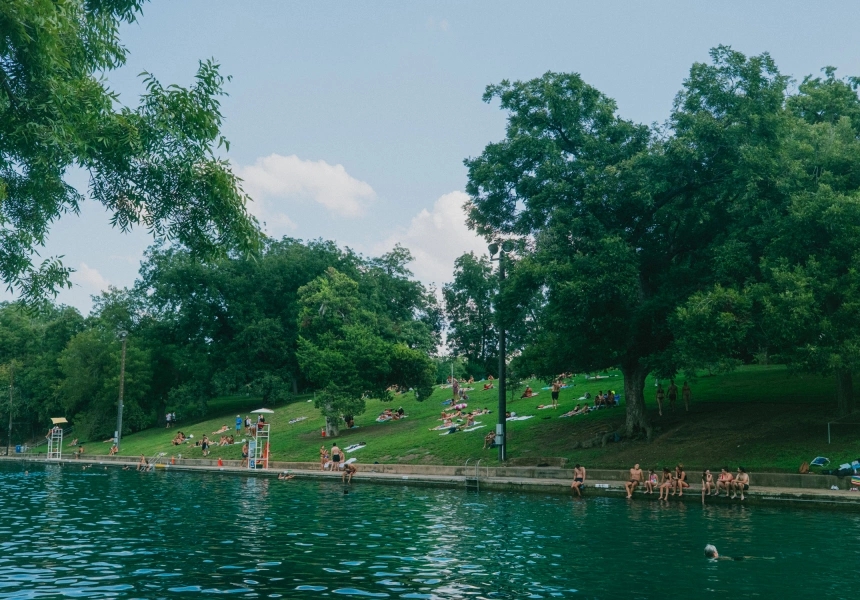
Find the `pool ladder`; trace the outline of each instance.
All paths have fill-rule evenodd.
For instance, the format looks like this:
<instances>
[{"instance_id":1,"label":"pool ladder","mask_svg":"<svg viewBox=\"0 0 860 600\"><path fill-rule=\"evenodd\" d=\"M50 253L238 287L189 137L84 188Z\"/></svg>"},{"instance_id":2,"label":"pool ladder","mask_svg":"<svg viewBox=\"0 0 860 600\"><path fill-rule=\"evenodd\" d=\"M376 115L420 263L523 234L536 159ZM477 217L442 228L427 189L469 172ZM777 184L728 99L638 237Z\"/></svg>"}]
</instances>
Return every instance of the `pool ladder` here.
<instances>
[{"instance_id":1,"label":"pool ladder","mask_svg":"<svg viewBox=\"0 0 860 600\"><path fill-rule=\"evenodd\" d=\"M479 459L474 465L474 475L470 474L468 470L471 458L466 461L464 465L464 479L465 489L468 490L480 491L480 474L479 470L482 459Z\"/></svg>"}]
</instances>

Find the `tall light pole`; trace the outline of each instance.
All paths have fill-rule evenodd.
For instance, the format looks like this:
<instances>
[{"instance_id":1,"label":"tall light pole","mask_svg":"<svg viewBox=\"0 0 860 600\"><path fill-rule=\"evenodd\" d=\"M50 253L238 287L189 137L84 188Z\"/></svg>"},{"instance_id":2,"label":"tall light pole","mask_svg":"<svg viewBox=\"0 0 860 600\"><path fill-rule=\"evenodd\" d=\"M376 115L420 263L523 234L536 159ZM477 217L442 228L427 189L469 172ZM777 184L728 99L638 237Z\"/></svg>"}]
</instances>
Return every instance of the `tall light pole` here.
<instances>
[{"instance_id":1,"label":"tall light pole","mask_svg":"<svg viewBox=\"0 0 860 600\"><path fill-rule=\"evenodd\" d=\"M14 371L14 359L10 364L10 373L9 396L9 420L8 424L6 457L9 455L11 444L12 423L13 399Z\"/></svg>"},{"instance_id":2,"label":"tall light pole","mask_svg":"<svg viewBox=\"0 0 860 600\"><path fill-rule=\"evenodd\" d=\"M496 318L499 331L499 338L498 391L499 417L496 432L496 444L499 450L499 462L505 462L507 457L506 450L507 442L506 429L506 335L505 320L502 313L500 299L502 289L505 279L505 259L506 253L512 251L515 245L509 240L505 240L500 245L496 242L489 244L490 260L497 260L499 264L499 291L497 295L496 312ZM497 252L499 255L498 259L492 258Z\"/></svg>"},{"instance_id":3,"label":"tall light pole","mask_svg":"<svg viewBox=\"0 0 860 600\"><path fill-rule=\"evenodd\" d=\"M119 336L122 341L121 364L118 407L117 420L117 428L115 432L115 442L118 453L120 449L120 445L122 428L123 407L124 385L127 337L127 332L123 330L119 332Z\"/></svg>"}]
</instances>

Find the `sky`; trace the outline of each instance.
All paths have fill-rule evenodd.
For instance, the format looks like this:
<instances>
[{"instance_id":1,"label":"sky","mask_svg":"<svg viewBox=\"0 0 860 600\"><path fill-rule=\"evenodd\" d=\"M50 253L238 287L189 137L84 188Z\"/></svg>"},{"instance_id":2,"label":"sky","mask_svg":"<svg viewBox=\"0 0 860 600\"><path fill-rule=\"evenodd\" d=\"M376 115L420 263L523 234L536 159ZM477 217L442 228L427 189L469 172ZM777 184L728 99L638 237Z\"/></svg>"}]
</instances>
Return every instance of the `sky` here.
<instances>
[{"instance_id":1,"label":"sky","mask_svg":"<svg viewBox=\"0 0 860 600\"><path fill-rule=\"evenodd\" d=\"M232 144L227 156L254 201L249 208L271 236L330 239L368 255L377 255L400 243L413 251L412 270L421 281L439 286L450 280L454 259L465 251L486 252L486 243L465 227L462 205L467 200L465 158L479 155L486 144L504 137L505 116L496 104L481 101L485 86L505 80L530 79L549 71L578 72L589 83L616 100L621 117L645 123L663 122L693 62L707 61L709 48L725 43L746 54L771 53L782 71L798 79L833 64L841 75L860 75L860 2L659 2L491 1L331 2L323 0L150 0L138 22L123 27L122 38L130 54L126 65L106 77L124 104L134 106L143 90L140 72L149 71L165 84L190 85L200 59L214 58L231 78L222 107L225 120L223 131ZM120 232L109 225L109 216L100 205L87 201L79 216L65 216L55 224L42 257L61 255L74 270L72 289L61 292L58 301L89 312L92 296L111 286L132 286L144 251L152 241L145 231ZM85 191L86 179L71 172L69 181Z\"/></svg>"}]
</instances>

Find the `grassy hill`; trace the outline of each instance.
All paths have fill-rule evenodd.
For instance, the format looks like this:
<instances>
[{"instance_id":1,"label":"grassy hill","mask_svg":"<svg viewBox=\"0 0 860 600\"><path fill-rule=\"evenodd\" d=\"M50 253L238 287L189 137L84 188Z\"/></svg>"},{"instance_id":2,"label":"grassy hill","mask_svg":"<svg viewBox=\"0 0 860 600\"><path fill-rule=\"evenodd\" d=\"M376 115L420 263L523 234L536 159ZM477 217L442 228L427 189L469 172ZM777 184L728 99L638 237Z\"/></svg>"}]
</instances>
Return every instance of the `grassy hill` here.
<instances>
[{"instance_id":1,"label":"grassy hill","mask_svg":"<svg viewBox=\"0 0 860 600\"><path fill-rule=\"evenodd\" d=\"M623 406L570 418L557 417L575 406L580 396L609 388L621 392L624 383L619 372L604 373L607 379L586 381L581 375L574 378L575 386L561 391L559 410L536 410L536 405L550 402L550 394L541 381L528 382L539 395L534 399L516 399L507 406L520 415L534 415L530 420L509 422L509 457L563 457L592 467L625 468L638 461L643 467L663 467L682 462L690 469L740 464L757 471L776 470L796 471L800 463L821 454L838 461L860 457L857 425L835 425L832 445L827 444L827 422L837 419L833 380L814 376L791 375L781 366L755 366L716 376L700 376L691 382L694 397L689 414L681 406L658 417L652 378L645 383L649 414L655 426L653 441L631 440L583 449L581 443L619 428L625 419ZM480 383L470 394L469 407L486 407L494 412L477 419L484 427L475 431L444 435L429 429L440 424L439 415L452 391L438 388L429 399L419 403L410 395L399 396L391 403L369 401L367 413L356 418L357 429L343 430L337 441L341 447L364 441L368 446L352 454L361 463L463 464L468 459L484 458L484 464L496 465L497 450L482 450L484 435L496 427L497 390L481 391ZM320 444L331 445L332 440L320 436L323 420L310 397L276 409L268 420L272 425L272 460L317 461ZM226 425L233 430L236 415L261 407L257 398L241 396L217 399L210 407L210 418L197 422L180 422L177 428L197 439ZM132 456L162 453L200 459L201 449L188 445L173 447L170 442L177 429L155 428L124 437L122 454ZM409 418L377 424L376 417L384 408L403 406ZM240 459L241 443L230 447L212 447L211 458ZM86 444L87 455L107 454L110 444L97 441ZM308 418L293 425L288 421L301 417Z\"/></svg>"}]
</instances>

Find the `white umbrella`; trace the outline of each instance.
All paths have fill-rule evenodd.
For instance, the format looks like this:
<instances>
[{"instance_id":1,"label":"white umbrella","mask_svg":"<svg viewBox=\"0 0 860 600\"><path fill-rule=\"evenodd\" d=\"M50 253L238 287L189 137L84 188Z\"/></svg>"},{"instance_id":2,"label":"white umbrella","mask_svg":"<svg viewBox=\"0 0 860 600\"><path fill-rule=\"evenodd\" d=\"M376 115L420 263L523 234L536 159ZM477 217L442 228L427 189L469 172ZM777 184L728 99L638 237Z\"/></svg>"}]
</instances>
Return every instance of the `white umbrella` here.
<instances>
[{"instance_id":1,"label":"white umbrella","mask_svg":"<svg viewBox=\"0 0 860 600\"><path fill-rule=\"evenodd\" d=\"M253 414L274 414L274 411L270 409L264 408L260 408L262 409L257 409L250 412Z\"/></svg>"}]
</instances>

